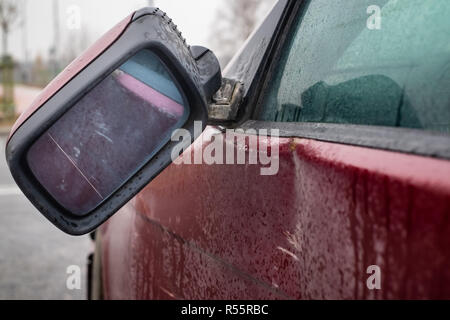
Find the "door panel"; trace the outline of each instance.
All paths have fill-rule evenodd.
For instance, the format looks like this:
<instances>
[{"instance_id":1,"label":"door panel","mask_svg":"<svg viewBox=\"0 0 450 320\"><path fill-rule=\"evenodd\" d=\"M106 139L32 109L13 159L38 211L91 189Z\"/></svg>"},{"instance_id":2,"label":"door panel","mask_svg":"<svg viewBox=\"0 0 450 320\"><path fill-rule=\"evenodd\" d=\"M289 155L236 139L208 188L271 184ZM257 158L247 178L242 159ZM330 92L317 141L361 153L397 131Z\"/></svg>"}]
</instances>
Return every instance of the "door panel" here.
<instances>
[{"instance_id":1,"label":"door panel","mask_svg":"<svg viewBox=\"0 0 450 320\"><path fill-rule=\"evenodd\" d=\"M261 176L259 165L171 165L118 214L103 227L106 297L137 298L165 298L159 286L181 298L254 298L347 299L450 298L450 219L450 180L450 162L441 160L371 149L303 139L281 138L280 143L280 169L276 176ZM367 290L366 282L369 276L366 271L371 264L381 267L382 290Z\"/></svg>"},{"instance_id":2,"label":"door panel","mask_svg":"<svg viewBox=\"0 0 450 320\"><path fill-rule=\"evenodd\" d=\"M105 225L101 229L102 237L103 285L106 299L161 299L165 300L180 299L252 299L261 300L286 299L287 297L272 289L269 285L257 280L238 270L233 266L197 248L194 243L188 242L166 229L158 223L137 212L134 206L134 200L128 204Z\"/></svg>"}]
</instances>

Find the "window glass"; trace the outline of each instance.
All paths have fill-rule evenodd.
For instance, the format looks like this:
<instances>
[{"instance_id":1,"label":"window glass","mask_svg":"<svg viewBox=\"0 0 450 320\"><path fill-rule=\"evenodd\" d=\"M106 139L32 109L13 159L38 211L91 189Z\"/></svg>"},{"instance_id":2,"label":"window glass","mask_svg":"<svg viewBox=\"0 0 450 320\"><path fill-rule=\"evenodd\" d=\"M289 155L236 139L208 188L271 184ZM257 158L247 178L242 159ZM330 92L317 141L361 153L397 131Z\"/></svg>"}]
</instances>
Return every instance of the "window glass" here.
<instances>
[{"instance_id":1,"label":"window glass","mask_svg":"<svg viewBox=\"0 0 450 320\"><path fill-rule=\"evenodd\" d=\"M305 0L305 6L288 40L259 114L260 120L291 122L317 122L418 128L446 133L450 133L450 1L446 0L425 1L421 0Z\"/></svg>"}]
</instances>

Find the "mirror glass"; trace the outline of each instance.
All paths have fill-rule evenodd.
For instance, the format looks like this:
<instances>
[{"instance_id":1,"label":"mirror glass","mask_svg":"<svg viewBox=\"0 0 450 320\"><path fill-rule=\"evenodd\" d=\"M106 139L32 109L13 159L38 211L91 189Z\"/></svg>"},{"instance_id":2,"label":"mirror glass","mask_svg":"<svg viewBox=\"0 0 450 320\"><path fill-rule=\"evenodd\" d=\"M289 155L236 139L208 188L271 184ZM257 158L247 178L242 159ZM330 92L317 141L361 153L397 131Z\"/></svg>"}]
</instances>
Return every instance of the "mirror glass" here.
<instances>
[{"instance_id":1,"label":"mirror glass","mask_svg":"<svg viewBox=\"0 0 450 320\"><path fill-rule=\"evenodd\" d=\"M183 126L189 116L189 109L179 89L163 63L155 54L148 50L142 50L126 62L85 95L41 136L32 146L27 153L28 164L35 177L59 204L76 216L86 215L110 196L128 180L160 150L170 139L173 130Z\"/></svg>"}]
</instances>

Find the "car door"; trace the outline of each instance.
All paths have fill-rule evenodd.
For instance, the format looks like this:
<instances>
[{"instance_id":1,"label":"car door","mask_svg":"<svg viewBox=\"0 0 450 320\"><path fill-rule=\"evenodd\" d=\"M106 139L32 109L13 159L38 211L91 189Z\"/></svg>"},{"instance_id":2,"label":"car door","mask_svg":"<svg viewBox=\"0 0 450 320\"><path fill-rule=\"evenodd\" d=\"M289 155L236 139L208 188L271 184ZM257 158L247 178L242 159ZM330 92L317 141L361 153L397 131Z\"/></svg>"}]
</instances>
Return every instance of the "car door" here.
<instances>
[{"instance_id":1,"label":"car door","mask_svg":"<svg viewBox=\"0 0 450 320\"><path fill-rule=\"evenodd\" d=\"M238 126L244 130L278 130L280 138L259 137L258 144L245 147L247 155L264 145L278 149L279 167L275 175L261 175L261 165L244 164L226 165L171 165L100 229L105 298L173 299L385 299L450 298L450 179L450 132L448 18L450 7L445 0L432 2L412 1L311 0L307 1L280 1L266 20L224 72L225 77L241 80L245 87L245 99L240 108L243 120ZM226 145L239 149L234 136L226 136L220 128L208 127L203 136L221 136ZM212 141L205 139L193 145L186 153L205 150Z\"/></svg>"}]
</instances>

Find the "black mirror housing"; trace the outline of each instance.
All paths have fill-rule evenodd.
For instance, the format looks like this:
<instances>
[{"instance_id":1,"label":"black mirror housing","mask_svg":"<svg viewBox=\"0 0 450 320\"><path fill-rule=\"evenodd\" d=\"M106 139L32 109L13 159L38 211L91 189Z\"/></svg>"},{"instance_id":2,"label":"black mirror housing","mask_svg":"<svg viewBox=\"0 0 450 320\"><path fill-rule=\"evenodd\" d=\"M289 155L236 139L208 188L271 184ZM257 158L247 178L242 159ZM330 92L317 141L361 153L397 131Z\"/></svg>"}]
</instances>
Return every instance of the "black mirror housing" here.
<instances>
[{"instance_id":1,"label":"black mirror housing","mask_svg":"<svg viewBox=\"0 0 450 320\"><path fill-rule=\"evenodd\" d=\"M155 56L165 71L161 71L166 77L179 94L178 105L185 106L185 112L169 130L183 128L191 132L192 142L196 139L194 129L194 121L201 121L204 129L208 120L207 103L220 87L222 81L220 67L215 55L206 48L198 47L189 48L174 24L161 10L153 8L145 8L134 13L119 24L62 72L55 80L46 87L30 108L19 119L14 126L6 146L6 158L15 181L26 196L43 215L61 230L72 235L81 235L92 231L114 214L171 163L171 151L177 143L165 138L161 138L146 158L136 168L132 167L124 174L119 183L106 194L85 211L76 212L62 201L61 194L56 192L49 182L45 182L45 174L38 175L39 167L54 151L45 151L45 143L37 146L46 134L53 138L49 133L57 126L61 136L64 136L65 123L75 108L79 108L78 115L84 115L83 110L78 107L83 99L87 99L109 77L144 50ZM92 186L95 177L83 174L83 178ZM73 156L65 154L82 175ZM66 192L76 194L76 185L72 184ZM55 163L55 172L67 170ZM72 204L84 197L80 196L72 200ZM107 154L115 154L116 149L105 149L113 152ZM134 130L146 129L145 125ZM98 159L91 157L90 162ZM88 162L90 168L95 167Z\"/></svg>"}]
</instances>

